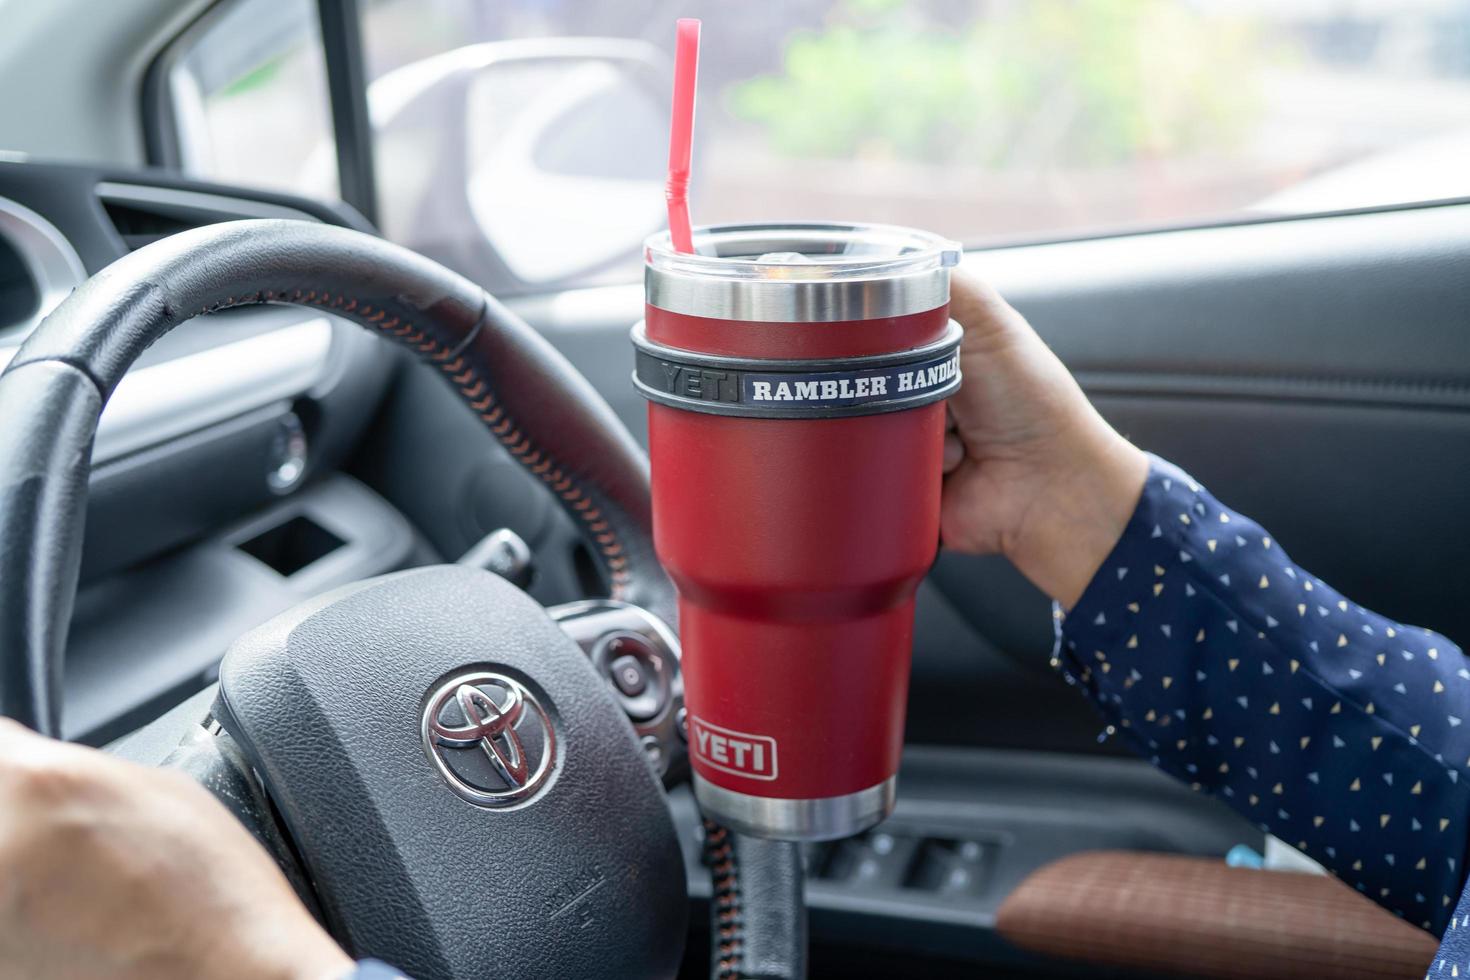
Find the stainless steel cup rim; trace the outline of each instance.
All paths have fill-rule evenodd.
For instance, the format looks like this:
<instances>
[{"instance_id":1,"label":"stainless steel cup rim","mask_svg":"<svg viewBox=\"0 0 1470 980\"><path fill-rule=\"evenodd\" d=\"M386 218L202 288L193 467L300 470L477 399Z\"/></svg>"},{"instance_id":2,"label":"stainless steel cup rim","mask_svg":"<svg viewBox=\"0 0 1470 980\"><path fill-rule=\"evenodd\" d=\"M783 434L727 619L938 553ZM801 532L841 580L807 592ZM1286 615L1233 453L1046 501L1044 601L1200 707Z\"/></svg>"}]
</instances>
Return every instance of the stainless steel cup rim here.
<instances>
[{"instance_id":1,"label":"stainless steel cup rim","mask_svg":"<svg viewBox=\"0 0 1470 980\"><path fill-rule=\"evenodd\" d=\"M650 237L645 244L646 301L655 308L686 315L761 322L833 322L901 316L933 310L949 302L949 269L960 260L962 246L927 232L887 225L795 222L785 223L722 225L695 229L693 255L674 251L667 232Z\"/></svg>"},{"instance_id":2,"label":"stainless steel cup rim","mask_svg":"<svg viewBox=\"0 0 1470 980\"><path fill-rule=\"evenodd\" d=\"M739 832L770 838L800 841L827 841L852 836L877 824L891 814L896 801L896 777L892 776L875 785L859 791L838 796L809 799L792 799L756 796L728 789L710 782L696 772L693 776L694 794L707 815Z\"/></svg>"}]
</instances>

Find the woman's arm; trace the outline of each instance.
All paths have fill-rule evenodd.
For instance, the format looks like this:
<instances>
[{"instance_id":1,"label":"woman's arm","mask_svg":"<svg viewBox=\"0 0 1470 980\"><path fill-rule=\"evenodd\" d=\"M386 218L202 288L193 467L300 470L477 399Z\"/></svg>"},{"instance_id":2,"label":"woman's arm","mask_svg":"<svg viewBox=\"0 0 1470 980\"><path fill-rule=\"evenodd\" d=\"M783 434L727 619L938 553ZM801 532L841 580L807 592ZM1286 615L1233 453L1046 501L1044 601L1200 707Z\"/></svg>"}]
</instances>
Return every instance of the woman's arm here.
<instances>
[{"instance_id":1,"label":"woman's arm","mask_svg":"<svg viewBox=\"0 0 1470 980\"><path fill-rule=\"evenodd\" d=\"M1397 624L1354 604L1295 564L1262 527L1221 505L1186 474L1133 448L1097 414L1067 371L1018 314L981 283L956 279L951 310L967 330L962 351L963 389L950 403L954 425L947 447L942 529L946 546L979 553L1003 552L1035 584L1059 601L1057 667L1092 698L1119 733L1158 766L1204 791L1216 793L1258 825L1304 850L1372 898L1431 930L1442 932L1464 883L1465 831L1470 806L1470 692L1470 668L1460 650L1438 634Z\"/></svg>"},{"instance_id":2,"label":"woman's arm","mask_svg":"<svg viewBox=\"0 0 1470 980\"><path fill-rule=\"evenodd\" d=\"M1155 459L1143 495L1120 539L1070 613L1060 617L1056 665L1094 701L1121 735L1157 766L1198 789L1217 794L1262 829L1287 841L1384 906L1438 934L1462 892L1470 789L1470 730L1470 671L1459 648L1432 631L1405 626L1358 606L1296 564L1258 524L1225 507L1181 470Z\"/></svg>"}]
</instances>

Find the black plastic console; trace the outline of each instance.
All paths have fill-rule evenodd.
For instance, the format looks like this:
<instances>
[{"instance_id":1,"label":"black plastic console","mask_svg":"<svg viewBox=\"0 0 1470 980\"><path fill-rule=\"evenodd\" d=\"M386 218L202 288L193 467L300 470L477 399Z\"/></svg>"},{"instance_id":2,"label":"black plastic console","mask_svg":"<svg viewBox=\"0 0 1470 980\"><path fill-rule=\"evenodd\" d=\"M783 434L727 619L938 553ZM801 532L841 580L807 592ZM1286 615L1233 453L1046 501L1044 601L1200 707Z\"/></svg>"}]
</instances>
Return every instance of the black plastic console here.
<instances>
[{"instance_id":1,"label":"black plastic console","mask_svg":"<svg viewBox=\"0 0 1470 980\"><path fill-rule=\"evenodd\" d=\"M1222 856L1236 843L1262 849L1263 835L1225 807L1172 781L1143 761L1020 751L911 747L905 752L895 813L885 822L857 838L809 846L807 892L813 942L947 961L1042 966L1036 958L1010 947L994 931L996 912L1005 898L1030 872L1067 855L1086 850L1117 849ZM685 846L692 897L709 899L708 871L699 864L700 832L692 798L682 791L672 801ZM1064 965L1047 963L1047 971L1067 970Z\"/></svg>"}]
</instances>

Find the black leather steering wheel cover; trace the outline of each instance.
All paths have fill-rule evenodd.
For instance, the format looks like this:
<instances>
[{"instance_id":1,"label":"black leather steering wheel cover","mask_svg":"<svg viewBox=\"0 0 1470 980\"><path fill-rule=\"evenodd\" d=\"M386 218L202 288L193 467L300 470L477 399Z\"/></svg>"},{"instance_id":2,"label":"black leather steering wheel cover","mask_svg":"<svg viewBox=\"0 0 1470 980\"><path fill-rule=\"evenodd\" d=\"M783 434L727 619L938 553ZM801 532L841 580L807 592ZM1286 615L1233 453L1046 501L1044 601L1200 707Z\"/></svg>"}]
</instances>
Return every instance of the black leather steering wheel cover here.
<instances>
[{"instance_id":1,"label":"black leather steering wheel cover","mask_svg":"<svg viewBox=\"0 0 1470 980\"><path fill-rule=\"evenodd\" d=\"M47 734L60 734L61 655L75 597L93 436L103 400L90 378L74 366L56 362L36 362L9 369L0 379L0 548L0 713Z\"/></svg>"},{"instance_id":2,"label":"black leather steering wheel cover","mask_svg":"<svg viewBox=\"0 0 1470 980\"><path fill-rule=\"evenodd\" d=\"M414 350L441 373L514 457L547 485L593 543L614 597L642 606L676 626L675 592L654 554L647 459L597 392L540 335L477 286L424 258L368 235L302 221L252 220L214 225L168 237L112 264L73 293L36 329L0 376L0 601L0 712L45 734L60 737L60 696L65 646L80 564L92 443L102 408L128 368L147 347L183 321L220 309L264 303L292 304L340 315ZM743 849L732 884L766 914L742 914L716 968L724 975L796 977L805 970L799 853L795 845L760 842Z\"/></svg>"},{"instance_id":3,"label":"black leather steering wheel cover","mask_svg":"<svg viewBox=\"0 0 1470 980\"><path fill-rule=\"evenodd\" d=\"M799 843L758 838L734 832L708 818L704 822L704 857L712 876L710 915L711 948L710 971L711 980L799 980L807 974L807 921L804 888L804 866Z\"/></svg>"},{"instance_id":4,"label":"black leather steering wheel cover","mask_svg":"<svg viewBox=\"0 0 1470 980\"><path fill-rule=\"evenodd\" d=\"M596 391L544 338L476 285L415 253L359 232L302 221L254 220L218 224L170 236L115 262L74 292L31 335L0 378L0 411L8 435L0 438L0 580L7 584L0 602L0 711L47 734L59 735L59 678L79 565L91 444L100 411L128 368L150 344L182 322L219 309L265 303L292 304L340 315L408 347L437 369L517 461L544 482L593 545L614 597L643 606L672 624L675 616L674 590L653 553L647 458Z\"/></svg>"}]
</instances>

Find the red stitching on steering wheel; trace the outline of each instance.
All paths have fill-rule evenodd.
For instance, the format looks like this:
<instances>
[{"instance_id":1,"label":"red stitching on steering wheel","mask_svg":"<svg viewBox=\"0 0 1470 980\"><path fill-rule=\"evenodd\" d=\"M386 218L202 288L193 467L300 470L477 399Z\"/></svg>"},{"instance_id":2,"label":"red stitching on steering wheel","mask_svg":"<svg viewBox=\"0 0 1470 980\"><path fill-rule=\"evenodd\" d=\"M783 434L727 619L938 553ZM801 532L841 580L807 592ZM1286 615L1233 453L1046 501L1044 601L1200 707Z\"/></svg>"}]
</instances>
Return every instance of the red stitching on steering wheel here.
<instances>
[{"instance_id":1,"label":"red stitching on steering wheel","mask_svg":"<svg viewBox=\"0 0 1470 980\"><path fill-rule=\"evenodd\" d=\"M711 940L716 943L718 958L715 974L717 980L736 980L740 974L739 968L744 942L744 926L738 862L729 829L707 818L703 820L705 834L705 858L711 869L716 934Z\"/></svg>"}]
</instances>

